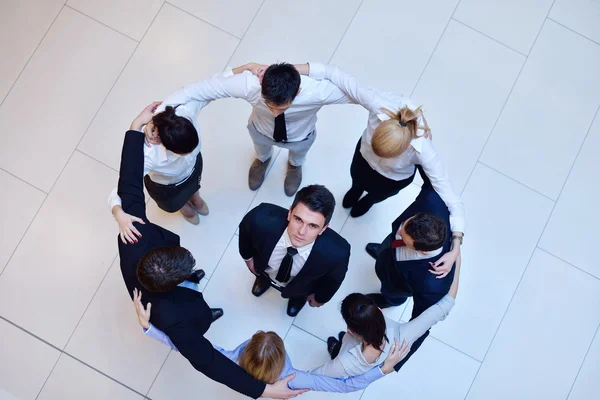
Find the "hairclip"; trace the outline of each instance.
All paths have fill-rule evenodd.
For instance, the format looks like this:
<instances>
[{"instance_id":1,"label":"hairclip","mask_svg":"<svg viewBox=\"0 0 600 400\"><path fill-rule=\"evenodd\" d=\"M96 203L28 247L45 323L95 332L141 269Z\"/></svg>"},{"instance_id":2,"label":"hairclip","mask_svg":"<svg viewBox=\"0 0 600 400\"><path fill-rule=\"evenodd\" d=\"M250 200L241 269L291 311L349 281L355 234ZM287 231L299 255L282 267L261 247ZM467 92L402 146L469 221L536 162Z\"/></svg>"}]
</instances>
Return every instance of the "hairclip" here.
<instances>
[{"instance_id":1,"label":"hairclip","mask_svg":"<svg viewBox=\"0 0 600 400\"><path fill-rule=\"evenodd\" d=\"M399 124L404 127L408 126L406 125L408 124L400 120L398 120Z\"/></svg>"}]
</instances>

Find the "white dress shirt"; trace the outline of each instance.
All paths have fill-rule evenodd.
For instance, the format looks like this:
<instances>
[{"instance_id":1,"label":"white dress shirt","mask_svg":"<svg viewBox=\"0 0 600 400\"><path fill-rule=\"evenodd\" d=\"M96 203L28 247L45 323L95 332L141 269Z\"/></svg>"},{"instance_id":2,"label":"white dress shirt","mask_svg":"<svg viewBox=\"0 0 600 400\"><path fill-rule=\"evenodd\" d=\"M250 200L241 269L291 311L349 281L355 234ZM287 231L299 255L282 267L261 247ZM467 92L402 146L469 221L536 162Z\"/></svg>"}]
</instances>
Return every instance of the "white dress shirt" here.
<instances>
[{"instance_id":1,"label":"white dress shirt","mask_svg":"<svg viewBox=\"0 0 600 400\"><path fill-rule=\"evenodd\" d=\"M409 261L425 259L432 258L442 253L443 247L437 249L429 252L425 254L417 250L410 248L406 246L395 248L396 252L395 256L397 261ZM401 224L396 234L395 239L399 240L403 239L400 233L403 224Z\"/></svg>"},{"instance_id":2,"label":"white dress shirt","mask_svg":"<svg viewBox=\"0 0 600 400\"><path fill-rule=\"evenodd\" d=\"M272 253L268 263L268 267L264 270L270 277L273 280L281 286L286 286L289 282L286 283L277 281L276 277L282 261L287 252L287 247L293 247L288 232L287 227L283 234L277 243ZM292 259L292 267L290 281L300 272L309 256L315 242L309 244L302 247L296 248L298 250L298 254L294 255Z\"/></svg>"},{"instance_id":3,"label":"white dress shirt","mask_svg":"<svg viewBox=\"0 0 600 400\"><path fill-rule=\"evenodd\" d=\"M196 100L202 102L209 102L217 99L230 97L243 99L250 103L253 107L249 120L261 134L273 139L275 117L265 103L261 93L261 86L258 78L249 71L234 75L232 69L228 69L221 75L208 80L202 80L187 85L167 98L166 102L177 104L181 103L186 104L191 100ZM354 102L346 94L330 81L324 80L315 80L307 76L301 76L301 89L289 108L285 112L285 116L287 132L287 142L303 141L315 128L317 117L317 113L322 106L329 104L342 104Z\"/></svg>"},{"instance_id":4,"label":"white dress shirt","mask_svg":"<svg viewBox=\"0 0 600 400\"><path fill-rule=\"evenodd\" d=\"M382 112L384 108L394 112L405 106L415 110L409 99L389 93L385 93L373 88L363 87L357 79L332 65L325 65L318 63L310 63L310 76L316 79L326 79L330 80L357 103L361 105L369 111L368 123L361 139L361 154L373 169L387 178L398 181L409 178L414 172L415 164L421 165L436 191L450 210L450 223L452 232L464 232L465 226L465 216L463 203L459 196L455 194L446 170L443 165L431 141L423 137L411 140L411 146L404 152L395 158L383 158L376 155L373 151L371 144L373 132L381 122L390 118Z\"/></svg>"}]
</instances>

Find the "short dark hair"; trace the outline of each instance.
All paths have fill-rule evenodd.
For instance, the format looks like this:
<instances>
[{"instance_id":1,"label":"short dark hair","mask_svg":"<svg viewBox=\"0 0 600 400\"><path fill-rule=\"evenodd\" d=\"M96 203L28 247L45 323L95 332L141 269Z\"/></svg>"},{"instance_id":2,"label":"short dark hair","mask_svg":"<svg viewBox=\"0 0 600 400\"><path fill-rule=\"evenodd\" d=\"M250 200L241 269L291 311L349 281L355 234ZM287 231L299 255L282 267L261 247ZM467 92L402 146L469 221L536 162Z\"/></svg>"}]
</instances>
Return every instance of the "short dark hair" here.
<instances>
[{"instance_id":1,"label":"short dark hair","mask_svg":"<svg viewBox=\"0 0 600 400\"><path fill-rule=\"evenodd\" d=\"M414 240L414 249L422 251L432 251L442 247L446 240L447 236L447 227L445 221L435 214L422 212L417 214L413 217L405 224L404 229L409 236Z\"/></svg>"},{"instance_id":2,"label":"short dark hair","mask_svg":"<svg viewBox=\"0 0 600 400\"><path fill-rule=\"evenodd\" d=\"M142 286L151 292L168 292L184 281L192 274L195 264L195 260L191 253L186 249L180 246L166 246L156 248L150 251L143 256L138 263L136 272L138 280Z\"/></svg>"},{"instance_id":3,"label":"short dark hair","mask_svg":"<svg viewBox=\"0 0 600 400\"><path fill-rule=\"evenodd\" d=\"M198 146L199 142L198 132L190 120L182 116L176 115L175 111L177 107L167 106L163 112L158 113L153 116L152 120L163 145L172 152L178 154L185 154L190 153Z\"/></svg>"},{"instance_id":4,"label":"short dark hair","mask_svg":"<svg viewBox=\"0 0 600 400\"><path fill-rule=\"evenodd\" d=\"M301 79L300 75L297 69L292 65L284 62L270 65L266 70L263 77L261 86L262 88L261 92L264 99L268 102L278 106L286 105L292 102L298 93L300 87Z\"/></svg>"},{"instance_id":5,"label":"short dark hair","mask_svg":"<svg viewBox=\"0 0 600 400\"><path fill-rule=\"evenodd\" d=\"M303 188L296 193L291 209L294 209L298 203L302 203L312 211L320 213L325 217L325 225L329 224L336 204L333 194L324 186L314 184L316 185L310 185Z\"/></svg>"},{"instance_id":6,"label":"short dark hair","mask_svg":"<svg viewBox=\"0 0 600 400\"><path fill-rule=\"evenodd\" d=\"M361 336L364 342L383 352L384 345L388 339L386 335L386 323L382 312L368 296L358 293L352 293L343 300L341 306L341 314L349 329Z\"/></svg>"}]
</instances>

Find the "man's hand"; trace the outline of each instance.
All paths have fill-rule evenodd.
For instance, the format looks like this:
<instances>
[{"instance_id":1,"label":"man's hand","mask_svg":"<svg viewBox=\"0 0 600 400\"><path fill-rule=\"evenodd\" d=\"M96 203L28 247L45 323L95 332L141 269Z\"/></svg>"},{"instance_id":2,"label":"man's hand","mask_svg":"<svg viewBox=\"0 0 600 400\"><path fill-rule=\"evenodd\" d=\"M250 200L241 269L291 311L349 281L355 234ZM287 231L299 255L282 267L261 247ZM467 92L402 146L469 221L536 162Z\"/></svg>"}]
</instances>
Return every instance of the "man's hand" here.
<instances>
[{"instance_id":1,"label":"man's hand","mask_svg":"<svg viewBox=\"0 0 600 400\"><path fill-rule=\"evenodd\" d=\"M255 63L248 63L247 65L246 63L247 70L248 70L258 77L261 82L266 70L269 66L267 65Z\"/></svg>"},{"instance_id":2,"label":"man's hand","mask_svg":"<svg viewBox=\"0 0 600 400\"><path fill-rule=\"evenodd\" d=\"M315 296L314 294L310 294L307 298L307 300L310 306L313 307L320 307L325 304L324 303L320 303L315 300Z\"/></svg>"},{"instance_id":3,"label":"man's hand","mask_svg":"<svg viewBox=\"0 0 600 400\"><path fill-rule=\"evenodd\" d=\"M276 399L288 399L293 398L308 391L308 389L296 390L290 390L287 383L295 377L295 373L290 375L289 375L273 384L267 384L264 392L261 397Z\"/></svg>"},{"instance_id":4,"label":"man's hand","mask_svg":"<svg viewBox=\"0 0 600 400\"><path fill-rule=\"evenodd\" d=\"M460 255L460 246L457 246L456 248L446 253L439 259L434 263L430 262L429 264L433 268L428 271L436 276L437 274L436 279L441 279L447 276L452 269L456 261Z\"/></svg>"},{"instance_id":5,"label":"man's hand","mask_svg":"<svg viewBox=\"0 0 600 400\"><path fill-rule=\"evenodd\" d=\"M123 243L126 244L128 242L132 244L138 242L138 239L135 237L142 237L141 233L137 230L133 224L133 222L137 222L142 224L146 224L141 218L133 216L124 212L120 206L116 205L113 208L112 212L115 219L118 224L120 237Z\"/></svg>"},{"instance_id":6,"label":"man's hand","mask_svg":"<svg viewBox=\"0 0 600 400\"><path fill-rule=\"evenodd\" d=\"M248 268L254 275L258 276L258 274L255 269L254 266L254 259L252 258L251 260L245 261Z\"/></svg>"},{"instance_id":7,"label":"man's hand","mask_svg":"<svg viewBox=\"0 0 600 400\"><path fill-rule=\"evenodd\" d=\"M144 108L140 114L135 118L131 124L130 129L133 130L141 130L142 127L150 122L157 108L162 102L158 101L152 103Z\"/></svg>"},{"instance_id":8,"label":"man's hand","mask_svg":"<svg viewBox=\"0 0 600 400\"><path fill-rule=\"evenodd\" d=\"M408 346L405 338L403 341L402 346L399 346L397 338L394 338L394 342L391 346L389 353L382 366L381 369L384 374L388 374L394 371L394 366L404 359L410 351L410 346Z\"/></svg>"},{"instance_id":9,"label":"man's hand","mask_svg":"<svg viewBox=\"0 0 600 400\"><path fill-rule=\"evenodd\" d=\"M421 109L420 114L420 115L424 123L424 137L429 139L432 140L432 134L426 119L425 118L423 111Z\"/></svg>"},{"instance_id":10,"label":"man's hand","mask_svg":"<svg viewBox=\"0 0 600 400\"><path fill-rule=\"evenodd\" d=\"M133 300L135 309L138 317L138 321L141 326L147 330L149 327L149 323L151 311L151 303L147 303L147 308L144 308L143 304L141 303L142 293L135 288L134 287L133 296Z\"/></svg>"}]
</instances>

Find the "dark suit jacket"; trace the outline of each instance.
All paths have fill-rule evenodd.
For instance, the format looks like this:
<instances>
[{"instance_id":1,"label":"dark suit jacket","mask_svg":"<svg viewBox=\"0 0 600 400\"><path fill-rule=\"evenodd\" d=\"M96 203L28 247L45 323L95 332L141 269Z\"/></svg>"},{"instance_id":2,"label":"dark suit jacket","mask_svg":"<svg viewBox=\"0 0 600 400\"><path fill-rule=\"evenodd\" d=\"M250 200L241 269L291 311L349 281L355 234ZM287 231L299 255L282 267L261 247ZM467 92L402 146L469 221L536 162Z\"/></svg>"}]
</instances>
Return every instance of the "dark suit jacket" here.
<instances>
[{"instance_id":1,"label":"dark suit jacket","mask_svg":"<svg viewBox=\"0 0 600 400\"><path fill-rule=\"evenodd\" d=\"M305 264L297 276L292 279L282 291L282 298L304 297L314 293L316 302L323 303L328 302L339 288L347 271L350 254L350 246L347 241L334 231L328 228L316 239L310 254ZM239 226L239 251L242 258L247 259L254 258L254 265L256 272L261 273L265 271L274 248L286 229L288 210L279 206L267 203L262 203L246 214Z\"/></svg>"},{"instance_id":2,"label":"dark suit jacket","mask_svg":"<svg viewBox=\"0 0 600 400\"><path fill-rule=\"evenodd\" d=\"M151 323L167 334L183 356L187 358L193 367L215 381L222 383L241 393L254 398L260 397L265 388L265 384L254 379L236 364L214 349L210 342L202 336L210 326L212 319L211 311L201 293L185 288L178 287L166 293L156 293L147 291L138 281L136 273L137 265L142 256L154 248L166 246L179 246L179 236L148 221L146 214L143 187L143 158L144 134L136 131L127 131L122 152L118 193L122 200L122 207L125 212L143 219L146 223L135 225L142 235L138 243L125 245L118 239L121 269L130 297L134 288L141 290L144 304L152 303Z\"/></svg>"},{"instance_id":3,"label":"dark suit jacket","mask_svg":"<svg viewBox=\"0 0 600 400\"><path fill-rule=\"evenodd\" d=\"M421 191L415 200L392 224L392 231L384 241L377 258L376 271L379 278L386 289L400 295L412 296L414 303L412 319L419 315L429 307L436 303L448 293L454 277L454 268L444 279L436 279L436 275L429 272L430 268L429 262L435 262L445 254L450 249L451 241L451 235L449 217L449 210L439 195L435 191L426 176ZM439 255L428 259L398 262L395 258L395 250L390 247L402 222L420 212L429 212L443 218L446 223L448 235L442 251Z\"/></svg>"}]
</instances>

